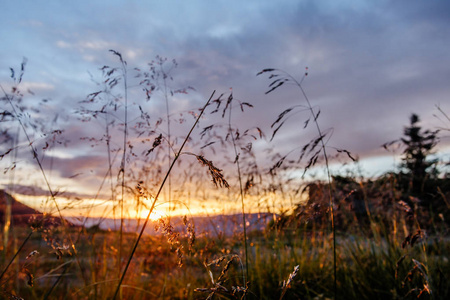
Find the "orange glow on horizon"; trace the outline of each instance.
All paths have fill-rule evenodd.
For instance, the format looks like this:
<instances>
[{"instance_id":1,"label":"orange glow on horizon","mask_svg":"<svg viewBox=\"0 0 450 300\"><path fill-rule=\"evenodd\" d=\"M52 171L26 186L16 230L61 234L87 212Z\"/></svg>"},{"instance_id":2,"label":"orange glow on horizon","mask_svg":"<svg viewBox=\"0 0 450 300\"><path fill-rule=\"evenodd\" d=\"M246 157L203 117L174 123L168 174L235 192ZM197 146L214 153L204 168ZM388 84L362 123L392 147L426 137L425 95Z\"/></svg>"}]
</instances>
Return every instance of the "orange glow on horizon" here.
<instances>
[{"instance_id":1,"label":"orange glow on horizon","mask_svg":"<svg viewBox=\"0 0 450 300\"><path fill-rule=\"evenodd\" d=\"M154 209L150 215L150 218L148 218L152 221L156 221L162 218L164 218L165 214L162 212ZM141 212L141 218L143 219L147 218L149 211L150 210L145 210Z\"/></svg>"}]
</instances>

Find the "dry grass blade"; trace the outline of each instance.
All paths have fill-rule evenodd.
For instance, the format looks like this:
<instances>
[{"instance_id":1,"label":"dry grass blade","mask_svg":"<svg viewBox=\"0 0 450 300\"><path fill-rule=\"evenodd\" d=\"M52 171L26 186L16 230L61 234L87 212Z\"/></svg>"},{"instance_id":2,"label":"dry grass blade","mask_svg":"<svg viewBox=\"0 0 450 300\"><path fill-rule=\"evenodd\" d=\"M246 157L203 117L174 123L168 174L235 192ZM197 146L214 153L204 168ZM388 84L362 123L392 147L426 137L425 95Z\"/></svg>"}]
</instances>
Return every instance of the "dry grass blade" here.
<instances>
[{"instance_id":1,"label":"dry grass blade","mask_svg":"<svg viewBox=\"0 0 450 300\"><path fill-rule=\"evenodd\" d=\"M285 110L281 113L279 115L275 121L271 124L271 128L273 128L275 124L276 124L282 120L285 115L294 109L294 107L290 107L292 108L289 108Z\"/></svg>"},{"instance_id":2,"label":"dry grass blade","mask_svg":"<svg viewBox=\"0 0 450 300\"><path fill-rule=\"evenodd\" d=\"M217 283L222 283L222 282L226 275L231 265L231 264L235 258L239 258L237 256L233 256L226 264L217 280Z\"/></svg>"},{"instance_id":3,"label":"dry grass blade","mask_svg":"<svg viewBox=\"0 0 450 300\"><path fill-rule=\"evenodd\" d=\"M154 149L160 145L162 141L162 134L161 134L156 138L155 139L153 143L152 148L147 151L146 156L148 156L152 151L153 153Z\"/></svg>"},{"instance_id":4,"label":"dry grass blade","mask_svg":"<svg viewBox=\"0 0 450 300\"><path fill-rule=\"evenodd\" d=\"M179 267L182 267L183 263L183 257L184 253L183 248L179 241L180 234L173 229L175 228L171 225L169 220L165 221L162 217L158 221L159 225L155 226L155 230L157 231L161 229L171 246L175 247L176 254L178 259L177 263Z\"/></svg>"},{"instance_id":5,"label":"dry grass blade","mask_svg":"<svg viewBox=\"0 0 450 300\"><path fill-rule=\"evenodd\" d=\"M25 259L27 260L32 257L40 253L36 250L33 250L33 251L29 253Z\"/></svg>"},{"instance_id":6,"label":"dry grass blade","mask_svg":"<svg viewBox=\"0 0 450 300\"><path fill-rule=\"evenodd\" d=\"M355 162L358 160L354 157L353 157L349 151L344 149L337 149L335 150L339 153L343 153L342 152L346 154L347 154L348 157L354 162Z\"/></svg>"},{"instance_id":7,"label":"dry grass blade","mask_svg":"<svg viewBox=\"0 0 450 300\"><path fill-rule=\"evenodd\" d=\"M417 230L415 234L414 235L410 234L409 235L405 237L404 241L402 243L401 247L404 249L409 244L412 248L416 242L421 239L423 239L425 238L425 234L423 230Z\"/></svg>"},{"instance_id":8,"label":"dry grass blade","mask_svg":"<svg viewBox=\"0 0 450 300\"><path fill-rule=\"evenodd\" d=\"M284 296L285 295L287 290L290 288L291 284L293 281L299 270L299 265L298 265L296 266L295 266L293 271L289 276L287 280L283 281L282 292L280 299L281 300Z\"/></svg>"},{"instance_id":9,"label":"dry grass blade","mask_svg":"<svg viewBox=\"0 0 450 300\"><path fill-rule=\"evenodd\" d=\"M5 292L2 292L7 295L9 299L16 300L23 300L25 299L19 296L15 295Z\"/></svg>"},{"instance_id":10,"label":"dry grass blade","mask_svg":"<svg viewBox=\"0 0 450 300\"><path fill-rule=\"evenodd\" d=\"M277 69L271 68L266 68L268 69L264 69L256 74L256 76L258 76L264 73L268 72L272 72L276 70Z\"/></svg>"},{"instance_id":11,"label":"dry grass blade","mask_svg":"<svg viewBox=\"0 0 450 300\"><path fill-rule=\"evenodd\" d=\"M229 188L229 184L228 183L225 179L222 173L221 174L222 170L214 166L212 162L206 159L201 155L198 155L192 154L195 155L197 159L203 166L207 166L209 170L212 180L216 187L222 187Z\"/></svg>"},{"instance_id":12,"label":"dry grass blade","mask_svg":"<svg viewBox=\"0 0 450 300\"><path fill-rule=\"evenodd\" d=\"M231 93L227 99L227 101L224 109L223 110L222 114L222 118L225 116L227 109L231 104L231 103L233 99L233 95Z\"/></svg>"},{"instance_id":13,"label":"dry grass blade","mask_svg":"<svg viewBox=\"0 0 450 300\"><path fill-rule=\"evenodd\" d=\"M23 268L21 271L22 274L25 274L26 280L26 282L29 287L33 287L34 283L34 276L27 268Z\"/></svg>"},{"instance_id":14,"label":"dry grass blade","mask_svg":"<svg viewBox=\"0 0 450 300\"><path fill-rule=\"evenodd\" d=\"M402 283L402 287L404 287L405 286L407 281L409 282L413 281L413 278L415 274L416 274L422 278L424 282L423 283L423 287L422 289L418 288L414 288L409 291L406 295L405 297L415 292L418 292L417 298L421 297L423 293L428 293L431 297L433 293L431 289L427 272L426 267L424 264L419 261L412 259L414 266L409 272Z\"/></svg>"},{"instance_id":15,"label":"dry grass blade","mask_svg":"<svg viewBox=\"0 0 450 300\"><path fill-rule=\"evenodd\" d=\"M122 64L126 65L127 64L126 61L124 61L122 56L120 52L119 54L119 52L112 49L108 50L114 54L114 55L118 56Z\"/></svg>"},{"instance_id":16,"label":"dry grass blade","mask_svg":"<svg viewBox=\"0 0 450 300\"><path fill-rule=\"evenodd\" d=\"M276 134L279 130L284 124L286 122L282 121L284 122L281 122L279 126L276 128L275 129L272 134L270 141L272 141Z\"/></svg>"},{"instance_id":17,"label":"dry grass blade","mask_svg":"<svg viewBox=\"0 0 450 300\"><path fill-rule=\"evenodd\" d=\"M205 293L206 292L210 293L206 299L211 299L216 293L220 295L231 296L234 298L236 297L236 293L243 293L242 299L244 298L248 290L248 285L246 288L238 287L233 286L230 290L223 286L224 282L225 282L226 276L232 264L235 259L239 259L239 255L233 255L226 263L222 269L221 273L217 279L215 280L212 272L210 266L214 265L217 266L227 258L223 256L209 263L204 262L204 266L205 266L209 275L213 286L208 288L197 288L193 290L196 292L201 292Z\"/></svg>"},{"instance_id":18,"label":"dry grass blade","mask_svg":"<svg viewBox=\"0 0 450 300\"><path fill-rule=\"evenodd\" d=\"M195 225L191 222L188 220L186 216L183 216L182 220L184 225L186 226L187 233L188 235L188 239L189 251L192 251L196 240Z\"/></svg>"},{"instance_id":19,"label":"dry grass blade","mask_svg":"<svg viewBox=\"0 0 450 300\"><path fill-rule=\"evenodd\" d=\"M398 277L398 271L401 264L404 260L406 258L406 254L401 257L400 258L396 263L395 276L396 280Z\"/></svg>"}]
</instances>

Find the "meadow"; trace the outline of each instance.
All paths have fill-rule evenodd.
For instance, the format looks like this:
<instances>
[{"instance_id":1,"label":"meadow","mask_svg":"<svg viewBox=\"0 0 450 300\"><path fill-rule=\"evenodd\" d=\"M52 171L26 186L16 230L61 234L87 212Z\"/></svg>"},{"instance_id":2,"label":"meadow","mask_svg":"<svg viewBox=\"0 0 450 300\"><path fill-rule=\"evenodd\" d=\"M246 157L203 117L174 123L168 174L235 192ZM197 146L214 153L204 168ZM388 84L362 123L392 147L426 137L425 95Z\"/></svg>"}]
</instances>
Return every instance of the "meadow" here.
<instances>
[{"instance_id":1,"label":"meadow","mask_svg":"<svg viewBox=\"0 0 450 300\"><path fill-rule=\"evenodd\" d=\"M20 178L21 167L17 158L27 153L42 179L42 188L48 195L43 202L47 212L23 225L10 225L11 211L6 204L1 256L0 299L446 299L450 299L449 260L450 180L446 166L430 157L438 142L439 130L421 130L418 115L412 115L403 138L384 145L387 150L397 145L402 148L402 168L375 178L363 178L356 173L332 174L330 162L344 159L357 165L357 156L345 149L337 149L328 145L333 131L320 127L320 109L311 102L302 86L308 71L298 80L282 70L264 69L256 75L270 79L266 94L273 94L286 87L298 90L299 104L280 111L273 121L270 134L265 135L259 127L239 128L234 124L254 105L235 98L232 91L219 95L215 91L197 108L174 112L171 103L175 98L188 97L194 88L172 88L177 62L158 57L144 69L130 68L121 53L111 50L111 55L117 58L117 67L101 67L101 79L95 82L97 90L80 101L76 113L81 125L100 126L99 134L78 139L92 149L102 149L106 164L95 174L100 177L97 198L113 207L96 218L116 217L118 226L111 230L99 226L75 226L63 217L66 210L81 205L74 198L69 205L61 205L60 197L71 198L53 186L48 177L53 150L70 143L62 123L48 121L20 89L26 65L25 60L18 71L11 69L12 91L2 90L2 140L1 157L6 172ZM258 161L255 154L257 143L262 140L275 141L287 122L298 122L301 129L312 132L307 140L299 139L297 148L282 153L268 152L266 163ZM230 200L239 215L236 221L226 223L226 229L206 230L189 211L204 211L205 219L216 229L214 216L208 214L208 205L217 205L216 214L227 214ZM130 211L142 217L134 230L126 227ZM302 177L314 168L324 169L322 178L306 180ZM155 116L146 108L151 101L158 101L163 115ZM269 216L262 227L255 228L249 216ZM162 208L169 212L157 219L150 216ZM88 217L98 209L92 204L82 216ZM438 113L450 123L446 113L438 108ZM155 234L145 234L148 227L154 227ZM20 142L14 128L22 132Z\"/></svg>"}]
</instances>

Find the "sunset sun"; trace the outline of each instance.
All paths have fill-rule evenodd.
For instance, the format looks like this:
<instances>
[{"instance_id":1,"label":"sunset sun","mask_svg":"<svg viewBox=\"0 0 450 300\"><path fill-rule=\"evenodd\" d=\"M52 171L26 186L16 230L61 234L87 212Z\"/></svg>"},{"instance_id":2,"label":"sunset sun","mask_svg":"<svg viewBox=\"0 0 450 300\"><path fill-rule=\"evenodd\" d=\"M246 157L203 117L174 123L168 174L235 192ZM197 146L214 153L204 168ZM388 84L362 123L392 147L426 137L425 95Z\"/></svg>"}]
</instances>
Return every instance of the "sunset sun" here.
<instances>
[{"instance_id":1,"label":"sunset sun","mask_svg":"<svg viewBox=\"0 0 450 300\"><path fill-rule=\"evenodd\" d=\"M156 221L164 217L166 215L162 212L157 210L152 210L154 211L150 214L150 218L148 218L152 221ZM141 214L141 218L145 219L148 216L149 210L144 210Z\"/></svg>"}]
</instances>

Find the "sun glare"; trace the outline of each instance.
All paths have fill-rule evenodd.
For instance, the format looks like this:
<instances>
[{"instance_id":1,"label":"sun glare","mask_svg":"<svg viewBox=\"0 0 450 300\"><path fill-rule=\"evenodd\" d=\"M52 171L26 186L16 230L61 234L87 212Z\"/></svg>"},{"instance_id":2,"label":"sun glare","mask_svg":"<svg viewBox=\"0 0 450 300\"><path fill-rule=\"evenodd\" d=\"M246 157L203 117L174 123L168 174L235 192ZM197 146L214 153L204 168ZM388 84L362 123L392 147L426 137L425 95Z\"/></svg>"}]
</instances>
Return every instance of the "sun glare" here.
<instances>
[{"instance_id":1,"label":"sun glare","mask_svg":"<svg viewBox=\"0 0 450 300\"><path fill-rule=\"evenodd\" d=\"M161 212L154 209L150 216L150 220L152 221L156 221L164 217L164 213ZM150 210L144 210L141 214L141 218L147 218L149 211Z\"/></svg>"}]
</instances>

